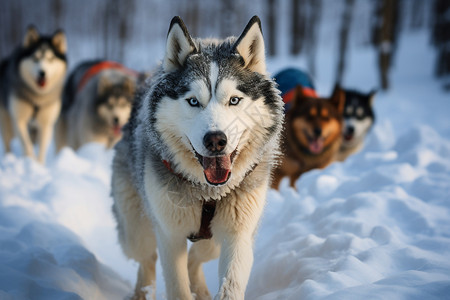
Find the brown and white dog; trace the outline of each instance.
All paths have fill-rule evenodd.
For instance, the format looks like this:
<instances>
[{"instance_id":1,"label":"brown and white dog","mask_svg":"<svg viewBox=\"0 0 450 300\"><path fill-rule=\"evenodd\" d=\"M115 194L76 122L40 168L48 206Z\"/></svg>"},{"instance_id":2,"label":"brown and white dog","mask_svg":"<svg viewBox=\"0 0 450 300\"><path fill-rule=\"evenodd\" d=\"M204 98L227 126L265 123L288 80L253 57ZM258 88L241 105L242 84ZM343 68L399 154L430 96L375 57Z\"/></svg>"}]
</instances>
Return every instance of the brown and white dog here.
<instances>
[{"instance_id":1,"label":"brown and white dog","mask_svg":"<svg viewBox=\"0 0 450 300\"><path fill-rule=\"evenodd\" d=\"M303 173L316 168L324 168L336 159L342 140L343 112L345 101L345 94L340 88L336 86L330 98L317 98L310 95L305 95L302 86L297 86L294 95L290 109L286 113L283 142L283 150L284 154L281 164L275 172L272 187L277 188L282 178L288 176L290 180L290 185L294 186L295 182Z\"/></svg>"},{"instance_id":2,"label":"brown and white dog","mask_svg":"<svg viewBox=\"0 0 450 300\"><path fill-rule=\"evenodd\" d=\"M117 62L96 60L81 63L72 71L65 86L63 96L63 108L57 128L56 139L57 149L67 146L76 149L89 142L95 142L103 144L106 148L110 148L118 142L122 135L121 128L129 119L137 81L138 73L125 67Z\"/></svg>"}]
</instances>

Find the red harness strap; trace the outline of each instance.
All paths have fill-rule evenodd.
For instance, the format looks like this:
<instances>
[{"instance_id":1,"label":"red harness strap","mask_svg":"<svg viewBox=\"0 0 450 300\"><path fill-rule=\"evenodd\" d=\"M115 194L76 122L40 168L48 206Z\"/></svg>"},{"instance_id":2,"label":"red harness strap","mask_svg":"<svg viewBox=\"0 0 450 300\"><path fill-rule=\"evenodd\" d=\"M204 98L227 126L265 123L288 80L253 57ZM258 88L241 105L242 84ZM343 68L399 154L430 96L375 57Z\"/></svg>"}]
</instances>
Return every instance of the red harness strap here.
<instances>
[{"instance_id":1,"label":"red harness strap","mask_svg":"<svg viewBox=\"0 0 450 300\"><path fill-rule=\"evenodd\" d=\"M77 88L77 92L79 92L87 83L90 79L102 71L106 70L107 69L114 69L121 70L127 74L133 76L138 76L138 72L135 71L128 68L127 68L121 64L113 61L103 61L93 66L86 71L80 81Z\"/></svg>"},{"instance_id":2,"label":"red harness strap","mask_svg":"<svg viewBox=\"0 0 450 300\"><path fill-rule=\"evenodd\" d=\"M309 97L314 98L318 98L318 96L315 90L311 88L306 87L302 87L302 91L303 95ZM296 89L293 89L283 95L283 99L284 103L289 103L294 98L296 91Z\"/></svg>"},{"instance_id":3,"label":"red harness strap","mask_svg":"<svg viewBox=\"0 0 450 300\"><path fill-rule=\"evenodd\" d=\"M200 228L198 232L190 234L187 238L192 242L195 242L204 239L212 239L212 233L210 227L211 222L215 214L216 204L215 200L210 201L203 201L202 208L202 214ZM162 162L167 169L172 173L180 178L186 180L181 174L175 173L170 164L167 160L162 160Z\"/></svg>"}]
</instances>

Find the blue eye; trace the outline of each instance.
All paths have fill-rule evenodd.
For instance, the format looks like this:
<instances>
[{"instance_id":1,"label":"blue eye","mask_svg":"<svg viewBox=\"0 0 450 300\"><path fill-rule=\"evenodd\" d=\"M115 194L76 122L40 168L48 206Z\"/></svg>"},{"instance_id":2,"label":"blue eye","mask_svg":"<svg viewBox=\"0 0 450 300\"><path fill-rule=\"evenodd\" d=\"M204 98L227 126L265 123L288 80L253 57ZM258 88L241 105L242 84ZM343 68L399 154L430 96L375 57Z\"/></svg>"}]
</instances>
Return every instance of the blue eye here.
<instances>
[{"instance_id":1,"label":"blue eye","mask_svg":"<svg viewBox=\"0 0 450 300\"><path fill-rule=\"evenodd\" d=\"M199 106L199 102L198 101L195 97L192 97L185 100L189 103L189 105L193 107L197 107Z\"/></svg>"},{"instance_id":2,"label":"blue eye","mask_svg":"<svg viewBox=\"0 0 450 300\"><path fill-rule=\"evenodd\" d=\"M243 98L240 98L236 96L235 97L231 97L229 103L231 105L238 105L242 99Z\"/></svg>"}]
</instances>

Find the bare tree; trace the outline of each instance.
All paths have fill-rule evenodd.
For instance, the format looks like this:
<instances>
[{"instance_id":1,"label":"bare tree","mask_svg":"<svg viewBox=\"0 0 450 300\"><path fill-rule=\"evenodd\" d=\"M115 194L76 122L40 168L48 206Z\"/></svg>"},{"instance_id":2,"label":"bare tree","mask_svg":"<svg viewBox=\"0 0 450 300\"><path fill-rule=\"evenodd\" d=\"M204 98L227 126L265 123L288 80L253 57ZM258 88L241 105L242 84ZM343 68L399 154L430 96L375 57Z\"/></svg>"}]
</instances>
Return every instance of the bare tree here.
<instances>
[{"instance_id":1,"label":"bare tree","mask_svg":"<svg viewBox=\"0 0 450 300\"><path fill-rule=\"evenodd\" d=\"M339 36L339 52L338 63L336 73L336 82L340 84L342 82L342 78L345 70L346 63L346 59L348 44L348 39L352 17L354 4L354 0L346 0L344 9L342 15L341 26Z\"/></svg>"},{"instance_id":2,"label":"bare tree","mask_svg":"<svg viewBox=\"0 0 450 300\"><path fill-rule=\"evenodd\" d=\"M432 41L438 52L436 60L435 70L435 74L439 77L447 79L447 82L445 88L450 90L450 17L450 2L447 0L436 0L434 4L433 12L433 16L434 22L432 30Z\"/></svg>"},{"instance_id":3,"label":"bare tree","mask_svg":"<svg viewBox=\"0 0 450 300\"><path fill-rule=\"evenodd\" d=\"M400 0L382 0L374 2L375 11L374 16L375 16L373 25L372 38L373 43L377 49L378 53L378 61L381 83L382 88L386 91L389 87L389 71L392 64L394 54L396 49L398 32L399 32L399 19L400 15L399 12Z\"/></svg>"},{"instance_id":4,"label":"bare tree","mask_svg":"<svg viewBox=\"0 0 450 300\"><path fill-rule=\"evenodd\" d=\"M267 3L267 9L268 31L268 51L269 55L274 56L276 53L276 1L274 0L268 0Z\"/></svg>"}]
</instances>

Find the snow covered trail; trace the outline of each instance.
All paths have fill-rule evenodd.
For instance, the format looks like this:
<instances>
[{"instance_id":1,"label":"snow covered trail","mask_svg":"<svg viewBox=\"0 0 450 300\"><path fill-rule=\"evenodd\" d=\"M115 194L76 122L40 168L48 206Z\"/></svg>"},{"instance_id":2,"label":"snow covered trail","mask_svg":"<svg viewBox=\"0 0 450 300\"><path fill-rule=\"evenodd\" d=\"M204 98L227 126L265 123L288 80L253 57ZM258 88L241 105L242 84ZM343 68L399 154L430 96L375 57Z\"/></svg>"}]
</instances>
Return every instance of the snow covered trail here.
<instances>
[{"instance_id":1,"label":"snow covered trail","mask_svg":"<svg viewBox=\"0 0 450 300\"><path fill-rule=\"evenodd\" d=\"M393 90L378 94L375 103L377 121L362 152L341 163L335 163L324 170L315 170L303 175L297 182L297 191L284 184L279 191L270 191L265 211L255 243L255 259L246 299L420 299L450 299L450 147L449 94L442 91L431 73L432 57L425 33L403 36L395 69L392 73ZM86 145L76 152L66 148L56 156L50 157L48 166L44 167L29 159L21 157L16 143L14 154L5 155L0 146L0 299L121 299L131 293L136 279L136 263L125 259L118 244L114 220L111 212L110 183L112 152L94 144ZM374 87L375 76L372 49L362 49L353 53L345 83L349 87L368 90ZM330 68L333 48L318 52L318 91L326 95L332 85ZM217 261L205 265L206 280L212 293L218 290ZM268 64L274 72L286 65L302 65L302 60L282 57ZM161 270L157 265L157 299L165 299L164 285Z\"/></svg>"},{"instance_id":2,"label":"snow covered trail","mask_svg":"<svg viewBox=\"0 0 450 300\"><path fill-rule=\"evenodd\" d=\"M384 150L377 147L377 135L384 134L379 127L373 135L366 150L343 163L337 163L323 171L312 171L297 181L298 193L285 184L280 193L272 191L268 207L257 240L253 273L248 290L248 299L373 299L442 299L450 295L450 186L450 142L441 137L428 126L419 126L400 137L393 149Z\"/></svg>"}]
</instances>

